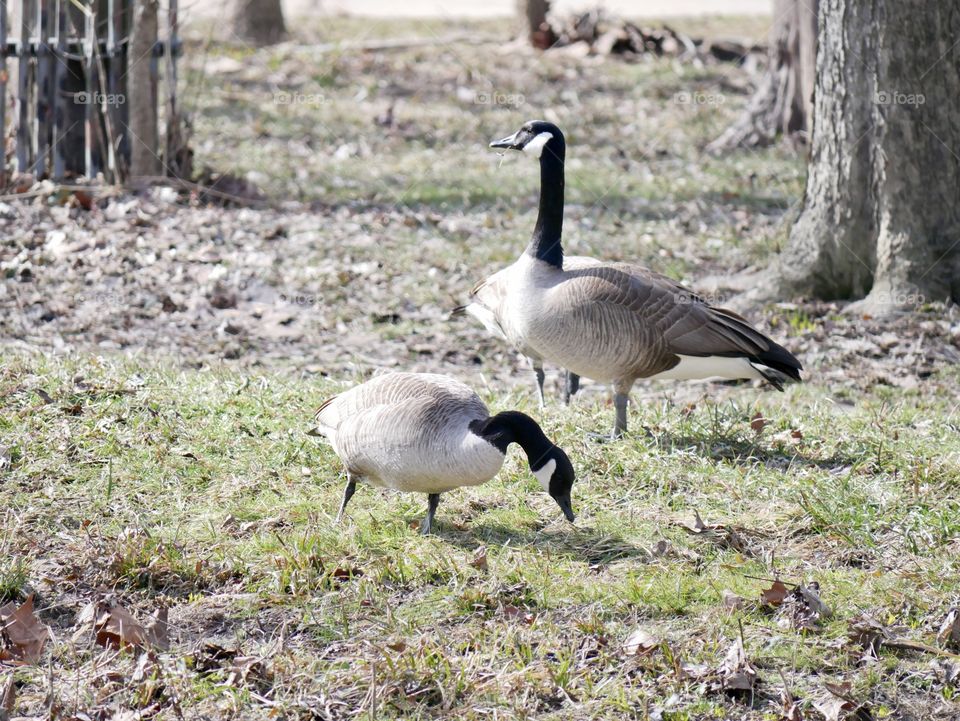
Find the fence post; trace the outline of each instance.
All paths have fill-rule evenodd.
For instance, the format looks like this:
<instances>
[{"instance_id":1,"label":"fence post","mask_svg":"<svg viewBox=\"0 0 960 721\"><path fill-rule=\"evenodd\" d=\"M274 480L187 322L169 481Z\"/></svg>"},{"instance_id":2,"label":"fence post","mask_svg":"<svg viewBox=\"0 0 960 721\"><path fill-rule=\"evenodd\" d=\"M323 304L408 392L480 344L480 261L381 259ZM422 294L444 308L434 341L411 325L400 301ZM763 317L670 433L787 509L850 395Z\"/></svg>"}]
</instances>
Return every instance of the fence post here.
<instances>
[{"instance_id":1,"label":"fence post","mask_svg":"<svg viewBox=\"0 0 960 721\"><path fill-rule=\"evenodd\" d=\"M154 71L155 65L154 50L158 35L158 0L135 0L133 33L128 60L127 81L130 118L129 126L131 154L130 176L159 176L161 166L158 154L157 77Z\"/></svg>"},{"instance_id":2,"label":"fence post","mask_svg":"<svg viewBox=\"0 0 960 721\"><path fill-rule=\"evenodd\" d=\"M30 54L30 24L33 17L33 0L22 0L20 23L20 41L18 51L18 72L17 95L18 115L17 138L17 168L19 172L24 173L29 172L32 155L32 142L30 110L30 73L31 69Z\"/></svg>"},{"instance_id":3,"label":"fence post","mask_svg":"<svg viewBox=\"0 0 960 721\"><path fill-rule=\"evenodd\" d=\"M36 126L37 139L36 144L36 155L33 166L38 178L49 173L48 165L51 147L51 133L53 124L54 76L54 58L50 44L51 16L50 8L51 0L38 0L37 9L37 40L36 53L37 57L36 104L37 119Z\"/></svg>"}]
</instances>

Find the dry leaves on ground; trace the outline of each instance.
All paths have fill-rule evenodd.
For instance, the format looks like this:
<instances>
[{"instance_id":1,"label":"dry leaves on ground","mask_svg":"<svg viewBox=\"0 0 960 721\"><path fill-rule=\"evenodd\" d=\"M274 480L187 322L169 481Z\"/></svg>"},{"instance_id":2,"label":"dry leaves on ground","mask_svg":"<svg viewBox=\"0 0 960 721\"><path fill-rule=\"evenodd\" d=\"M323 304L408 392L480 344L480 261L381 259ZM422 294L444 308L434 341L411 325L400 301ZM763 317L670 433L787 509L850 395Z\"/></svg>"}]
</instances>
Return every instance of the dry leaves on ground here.
<instances>
[{"instance_id":1,"label":"dry leaves on ground","mask_svg":"<svg viewBox=\"0 0 960 721\"><path fill-rule=\"evenodd\" d=\"M953 607L948 612L939 630L937 638L939 643L945 647L960 648L960 607Z\"/></svg>"},{"instance_id":2,"label":"dry leaves on ground","mask_svg":"<svg viewBox=\"0 0 960 721\"><path fill-rule=\"evenodd\" d=\"M481 545L476 550L473 557L469 563L469 565L484 572L488 570L487 550L485 545Z\"/></svg>"},{"instance_id":3,"label":"dry leaves on ground","mask_svg":"<svg viewBox=\"0 0 960 721\"><path fill-rule=\"evenodd\" d=\"M169 644L167 616L167 608L159 608L146 624L142 624L125 608L111 599L104 599L89 603L81 613L78 619L78 628L74 636L77 641L92 630L96 643L101 646L109 648L137 647L143 649L168 650Z\"/></svg>"},{"instance_id":4,"label":"dry leaves on ground","mask_svg":"<svg viewBox=\"0 0 960 721\"><path fill-rule=\"evenodd\" d=\"M714 690L751 692L759 680L757 672L748 659L743 644L742 636L738 636L727 652L726 656L717 670L717 680L713 686Z\"/></svg>"},{"instance_id":5,"label":"dry leaves on ground","mask_svg":"<svg viewBox=\"0 0 960 721\"><path fill-rule=\"evenodd\" d=\"M659 638L642 628L637 628L628 636L623 645L624 654L628 656L643 656L654 652L662 645L663 639Z\"/></svg>"},{"instance_id":6,"label":"dry leaves on ground","mask_svg":"<svg viewBox=\"0 0 960 721\"><path fill-rule=\"evenodd\" d=\"M833 615L830 609L819 597L819 586L816 582L812 582L808 585L800 584L786 597L781 608L781 625L789 625L797 630L814 631L819 630L820 621Z\"/></svg>"},{"instance_id":7,"label":"dry leaves on ground","mask_svg":"<svg viewBox=\"0 0 960 721\"><path fill-rule=\"evenodd\" d=\"M718 524L708 524L703 521L698 511L694 510L695 519L693 525L683 524L676 524L686 532L712 541L722 548L726 548L738 551L746 556L754 556L753 551L745 538L745 529Z\"/></svg>"},{"instance_id":8,"label":"dry leaves on ground","mask_svg":"<svg viewBox=\"0 0 960 721\"><path fill-rule=\"evenodd\" d=\"M872 721L872 715L866 705L857 702L851 696L851 685L848 681L840 684L825 683L825 688L830 693L813 702L814 708L822 714L826 721L839 721L844 718L850 721Z\"/></svg>"},{"instance_id":9,"label":"dry leaves on ground","mask_svg":"<svg viewBox=\"0 0 960 721\"><path fill-rule=\"evenodd\" d=\"M0 663L15 665L35 664L39 659L44 646L51 636L49 628L37 619L34 613L33 595L31 595L18 607L12 602L0 607Z\"/></svg>"}]
</instances>

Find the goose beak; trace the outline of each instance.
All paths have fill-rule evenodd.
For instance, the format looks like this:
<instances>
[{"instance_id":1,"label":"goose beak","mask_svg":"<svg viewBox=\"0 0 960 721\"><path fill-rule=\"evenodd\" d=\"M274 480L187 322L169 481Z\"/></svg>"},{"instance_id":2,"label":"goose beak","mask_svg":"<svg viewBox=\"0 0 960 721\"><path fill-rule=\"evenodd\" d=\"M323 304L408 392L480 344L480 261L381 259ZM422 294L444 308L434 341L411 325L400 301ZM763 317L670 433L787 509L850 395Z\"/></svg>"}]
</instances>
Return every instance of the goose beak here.
<instances>
[{"instance_id":1,"label":"goose beak","mask_svg":"<svg viewBox=\"0 0 960 721\"><path fill-rule=\"evenodd\" d=\"M501 139L490 143L488 147L492 148L515 149L520 149L517 143L517 137L520 131L518 131L511 135Z\"/></svg>"},{"instance_id":2,"label":"goose beak","mask_svg":"<svg viewBox=\"0 0 960 721\"><path fill-rule=\"evenodd\" d=\"M564 515L569 522L573 523L576 517L572 509L571 499L569 494L562 496L555 496L554 498L557 503L563 512Z\"/></svg>"}]
</instances>

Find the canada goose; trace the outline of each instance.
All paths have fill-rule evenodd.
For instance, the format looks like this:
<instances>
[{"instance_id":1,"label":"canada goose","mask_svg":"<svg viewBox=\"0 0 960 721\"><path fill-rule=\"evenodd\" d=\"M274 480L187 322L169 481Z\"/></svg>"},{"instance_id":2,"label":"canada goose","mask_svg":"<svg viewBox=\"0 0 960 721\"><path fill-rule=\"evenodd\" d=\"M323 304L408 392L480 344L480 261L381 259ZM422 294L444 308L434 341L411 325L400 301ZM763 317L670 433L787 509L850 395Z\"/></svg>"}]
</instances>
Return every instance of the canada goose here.
<instances>
[{"instance_id":1,"label":"canada goose","mask_svg":"<svg viewBox=\"0 0 960 721\"><path fill-rule=\"evenodd\" d=\"M355 479L362 476L377 485L402 491L428 493L428 510L420 530L429 534L440 493L464 486L482 484L497 475L503 463L508 446L515 441L525 450L532 473L560 507L568 521L574 521L570 493L574 478L573 468L565 452L547 439L535 420L517 411L505 411L491 417L483 401L467 386L444 375L400 372L378 376L326 401L316 413L317 432L327 438L347 469L347 481L337 519L339 523L355 490Z\"/></svg>"},{"instance_id":2,"label":"canada goose","mask_svg":"<svg viewBox=\"0 0 960 721\"><path fill-rule=\"evenodd\" d=\"M465 313L474 317L493 335L503 340L508 340L498 320L506 310L504 306L509 278L509 268L500 271L478 283L471 291L469 304L454 309L452 314L457 315ZM544 386L545 377L542 359L530 348L520 347L516 349L527 358L535 374L540 408L545 407ZM579 376L566 369L564 387L564 403L569 404L571 398L579 389ZM565 267L571 269L592 265L599 265L600 261L584 256L570 256L564 259Z\"/></svg>"},{"instance_id":3,"label":"canada goose","mask_svg":"<svg viewBox=\"0 0 960 721\"><path fill-rule=\"evenodd\" d=\"M555 363L578 375L613 384L616 410L613 438L621 436L626 431L628 394L637 378L701 379L705 378L764 379L780 391L785 381L800 381L801 365L795 357L730 310L714 307L678 282L636 264L603 261L574 268L564 263L561 239L564 199L565 137L556 125L543 121L529 121L512 135L491 143L490 147L522 151L537 156L542 174L537 222L526 250L515 263L497 274L505 290L496 321L506 339L529 355Z\"/></svg>"}]
</instances>

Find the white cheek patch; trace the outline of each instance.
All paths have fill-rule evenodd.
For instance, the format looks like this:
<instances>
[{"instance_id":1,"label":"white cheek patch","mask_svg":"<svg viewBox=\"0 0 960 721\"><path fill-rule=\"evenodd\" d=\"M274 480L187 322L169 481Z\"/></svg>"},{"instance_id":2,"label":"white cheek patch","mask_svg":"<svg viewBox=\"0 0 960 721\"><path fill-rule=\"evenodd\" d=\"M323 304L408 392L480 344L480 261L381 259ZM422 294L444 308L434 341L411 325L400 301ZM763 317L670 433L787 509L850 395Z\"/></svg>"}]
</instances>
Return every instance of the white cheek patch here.
<instances>
[{"instance_id":1,"label":"white cheek patch","mask_svg":"<svg viewBox=\"0 0 960 721\"><path fill-rule=\"evenodd\" d=\"M538 470L533 472L535 476L545 491L549 494L550 481L557 464L555 459L550 459L545 465Z\"/></svg>"},{"instance_id":2,"label":"white cheek patch","mask_svg":"<svg viewBox=\"0 0 960 721\"><path fill-rule=\"evenodd\" d=\"M542 154L543 149L546 143L554 137L551 132L541 132L530 141L523 147L523 152L535 154L538 159Z\"/></svg>"}]
</instances>

